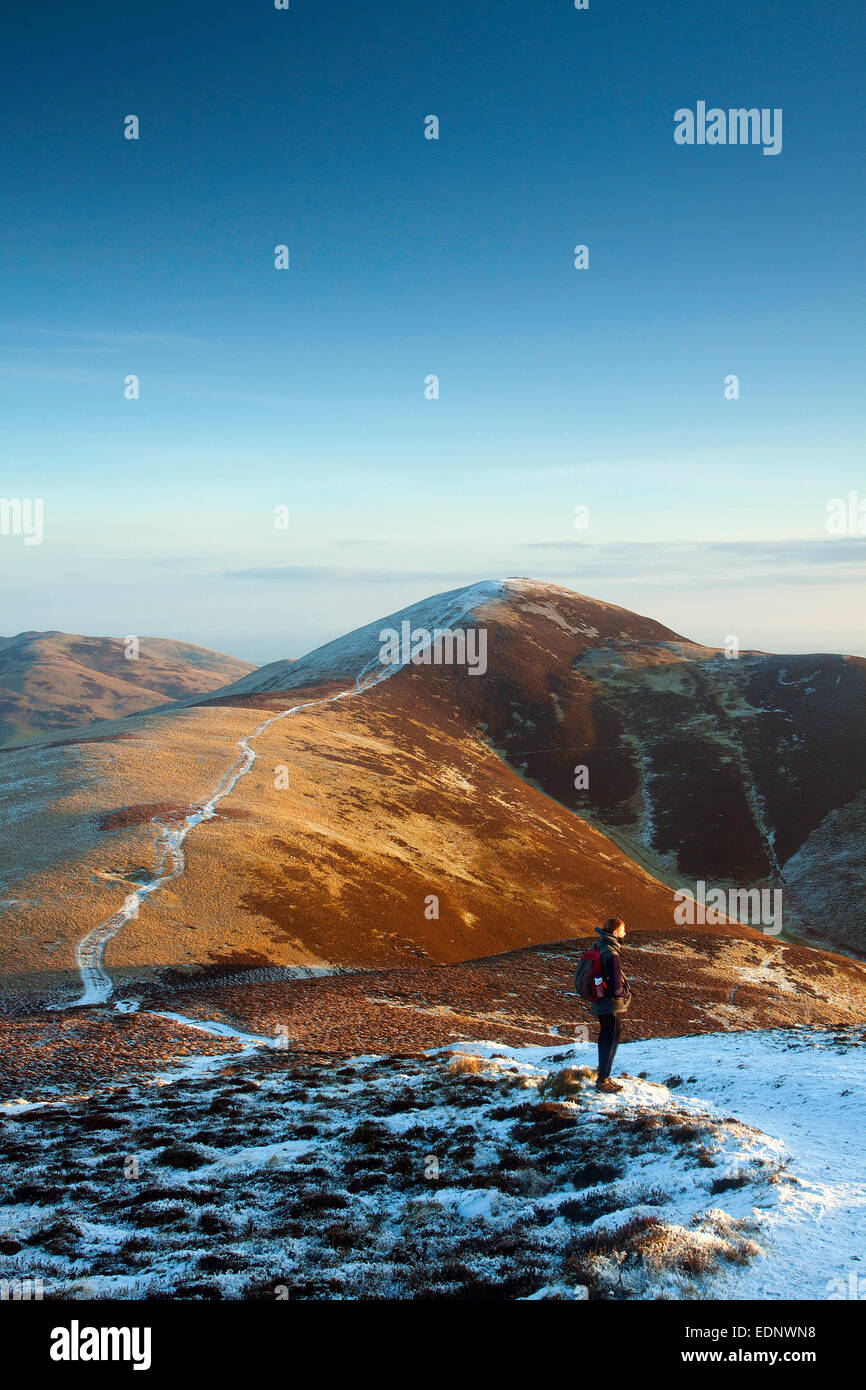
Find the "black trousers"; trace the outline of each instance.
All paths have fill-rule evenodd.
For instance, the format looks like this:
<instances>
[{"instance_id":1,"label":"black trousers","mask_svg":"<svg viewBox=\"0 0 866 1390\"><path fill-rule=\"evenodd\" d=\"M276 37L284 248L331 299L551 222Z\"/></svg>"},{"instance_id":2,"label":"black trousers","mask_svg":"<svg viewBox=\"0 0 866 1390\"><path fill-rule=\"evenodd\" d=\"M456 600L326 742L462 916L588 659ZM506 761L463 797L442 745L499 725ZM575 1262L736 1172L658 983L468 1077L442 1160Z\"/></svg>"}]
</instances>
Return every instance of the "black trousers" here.
<instances>
[{"instance_id":1,"label":"black trousers","mask_svg":"<svg viewBox=\"0 0 866 1390\"><path fill-rule=\"evenodd\" d=\"M621 1035L621 1015L610 1014L601 1016L599 1020L598 1055L598 1080L602 1081L610 1076L615 1056Z\"/></svg>"}]
</instances>

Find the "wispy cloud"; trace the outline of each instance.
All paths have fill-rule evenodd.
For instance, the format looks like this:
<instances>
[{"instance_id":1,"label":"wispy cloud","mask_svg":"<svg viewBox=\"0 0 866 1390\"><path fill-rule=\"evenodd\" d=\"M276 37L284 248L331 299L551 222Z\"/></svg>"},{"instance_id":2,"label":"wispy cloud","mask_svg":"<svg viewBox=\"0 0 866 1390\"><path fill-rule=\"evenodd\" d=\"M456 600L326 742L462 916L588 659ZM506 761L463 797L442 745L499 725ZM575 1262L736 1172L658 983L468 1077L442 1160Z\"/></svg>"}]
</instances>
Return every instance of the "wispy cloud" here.
<instances>
[{"instance_id":1,"label":"wispy cloud","mask_svg":"<svg viewBox=\"0 0 866 1390\"><path fill-rule=\"evenodd\" d=\"M812 563L838 563L840 559L863 563L866 559L866 537L828 537L823 539L759 540L713 542L622 542L587 544L578 541L522 542L523 549L550 550L571 553L625 554L638 555L679 554L684 555L715 554L721 557L734 556L764 559L807 560Z\"/></svg>"},{"instance_id":2,"label":"wispy cloud","mask_svg":"<svg viewBox=\"0 0 866 1390\"><path fill-rule=\"evenodd\" d=\"M394 581L405 582L474 582L479 579L495 577L492 572L486 573L473 570L438 571L434 570L390 570L322 565L298 565L276 564L220 572L220 578L293 582L359 582L386 583Z\"/></svg>"},{"instance_id":3,"label":"wispy cloud","mask_svg":"<svg viewBox=\"0 0 866 1390\"><path fill-rule=\"evenodd\" d=\"M689 585L703 587L778 584L866 583L866 537L829 538L824 540L700 542L690 543L644 542L612 543L549 542L521 543L519 562L505 555L502 563L467 569L390 569L308 564L272 564L220 571L219 578L285 583L400 583L459 584L521 572L552 581L581 582L583 578L640 580L661 587ZM530 553L539 558L529 561Z\"/></svg>"},{"instance_id":4,"label":"wispy cloud","mask_svg":"<svg viewBox=\"0 0 866 1390\"><path fill-rule=\"evenodd\" d=\"M572 567L552 571L544 564L545 576L564 578L585 574L614 576L618 578L641 579L661 586L684 583L702 586L739 585L759 583L796 584L866 582L866 537L831 537L820 539L675 543L663 542L636 542L597 544L574 542L526 542L520 549L543 556L554 555L559 562L568 555Z\"/></svg>"}]
</instances>

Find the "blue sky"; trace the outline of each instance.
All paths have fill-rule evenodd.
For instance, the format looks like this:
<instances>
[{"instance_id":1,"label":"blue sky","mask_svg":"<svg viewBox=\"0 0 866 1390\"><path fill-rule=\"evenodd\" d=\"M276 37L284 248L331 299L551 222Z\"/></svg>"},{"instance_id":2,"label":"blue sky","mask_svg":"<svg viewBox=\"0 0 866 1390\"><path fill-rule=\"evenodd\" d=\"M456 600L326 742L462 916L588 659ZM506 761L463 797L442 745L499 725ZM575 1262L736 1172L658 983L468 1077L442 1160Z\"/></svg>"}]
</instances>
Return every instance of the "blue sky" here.
<instances>
[{"instance_id":1,"label":"blue sky","mask_svg":"<svg viewBox=\"0 0 866 1390\"><path fill-rule=\"evenodd\" d=\"M0 89L4 212L0 243L0 496L44 498L45 540L37 547L0 534L1 632L36 628L181 637L258 661L294 654L425 594L500 573L543 577L657 617L688 635L718 646L733 632L745 647L866 652L863 618L865 538L827 536L826 502L866 488L863 454L863 9L856 4L591 0L586 12L563 0L442 0L435 6L295 0L287 13L259 3L48 4L7 20ZM702 98L711 105L783 108L783 152L766 158L758 147L677 147L673 112ZM291 269L274 270L275 244L289 244ZM590 269L574 270L572 247L589 245ZM141 139L122 138L127 114L140 116ZM440 140L424 140L424 116L439 116ZM275 506L291 508L289 531L274 529ZM140 377L140 399L124 399L124 377ZM727 374L740 376L740 399L724 399ZM440 399L424 399L425 377L439 376ZM574 528L575 506L589 507L589 529Z\"/></svg>"}]
</instances>

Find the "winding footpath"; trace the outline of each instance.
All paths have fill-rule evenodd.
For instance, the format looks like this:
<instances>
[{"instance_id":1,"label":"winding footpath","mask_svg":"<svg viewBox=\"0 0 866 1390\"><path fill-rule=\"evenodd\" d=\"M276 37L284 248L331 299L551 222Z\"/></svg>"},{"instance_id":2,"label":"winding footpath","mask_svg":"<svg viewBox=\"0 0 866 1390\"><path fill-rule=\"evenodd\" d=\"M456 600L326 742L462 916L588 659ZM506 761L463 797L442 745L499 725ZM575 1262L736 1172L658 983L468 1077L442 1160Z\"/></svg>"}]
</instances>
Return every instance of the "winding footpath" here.
<instances>
[{"instance_id":1,"label":"winding footpath","mask_svg":"<svg viewBox=\"0 0 866 1390\"><path fill-rule=\"evenodd\" d=\"M184 841L198 824L214 817L218 805L250 770L257 756L251 745L268 727L303 709L334 702L368 691L401 669L408 657L390 663L382 659L380 624L392 622L395 616L381 620L349 637L363 635L374 654L366 659L355 647L356 659L364 663L350 686L334 695L299 703L273 715L237 741L241 754L223 776L210 799L193 807L180 825L162 825L154 843L154 877L146 883L137 884L118 911L84 935L76 948L76 960L84 991L73 1007L106 1003L113 992L113 982L104 964L105 945L130 921L136 918L149 897L185 873ZM423 625L420 629L432 644L432 632L448 630L474 612L478 605L500 595L501 581L483 581L474 586L437 596L436 600L403 610ZM341 679L327 663L310 672L311 683L317 679ZM320 653L332 652L335 642L320 649Z\"/></svg>"},{"instance_id":2,"label":"winding footpath","mask_svg":"<svg viewBox=\"0 0 866 1390\"><path fill-rule=\"evenodd\" d=\"M353 687L321 699L306 701L281 711L267 719L237 741L242 754L224 774L212 796L206 801L192 808L181 824L171 827L162 825L154 843L155 861L154 876L149 882L137 885L116 913L90 930L80 941L76 950L76 963L80 972L83 990L81 997L74 1001L73 1007L106 1003L113 992L113 982L104 964L104 947L128 922L138 917L139 910L149 897L183 875L185 868L184 842L192 830L201 823L214 817L219 804L251 769L258 755L251 745L270 726L303 709L333 702L365 692L392 674L396 666L381 666L377 658L365 666L356 678ZM377 665L380 672L369 678Z\"/></svg>"}]
</instances>

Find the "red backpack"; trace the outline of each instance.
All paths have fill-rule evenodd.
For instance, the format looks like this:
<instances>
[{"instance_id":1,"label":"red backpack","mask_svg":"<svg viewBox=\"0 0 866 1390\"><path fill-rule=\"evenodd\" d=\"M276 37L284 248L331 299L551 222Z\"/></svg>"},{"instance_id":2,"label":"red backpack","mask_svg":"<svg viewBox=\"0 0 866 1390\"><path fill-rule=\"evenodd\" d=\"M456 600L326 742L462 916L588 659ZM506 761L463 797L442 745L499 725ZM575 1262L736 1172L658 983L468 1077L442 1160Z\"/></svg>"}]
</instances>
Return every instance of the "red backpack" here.
<instances>
[{"instance_id":1,"label":"red backpack","mask_svg":"<svg viewBox=\"0 0 866 1390\"><path fill-rule=\"evenodd\" d=\"M575 974L575 991L580 997L588 1002L597 1002L605 997L606 989L603 974L601 951L598 946L590 946L581 957Z\"/></svg>"}]
</instances>

